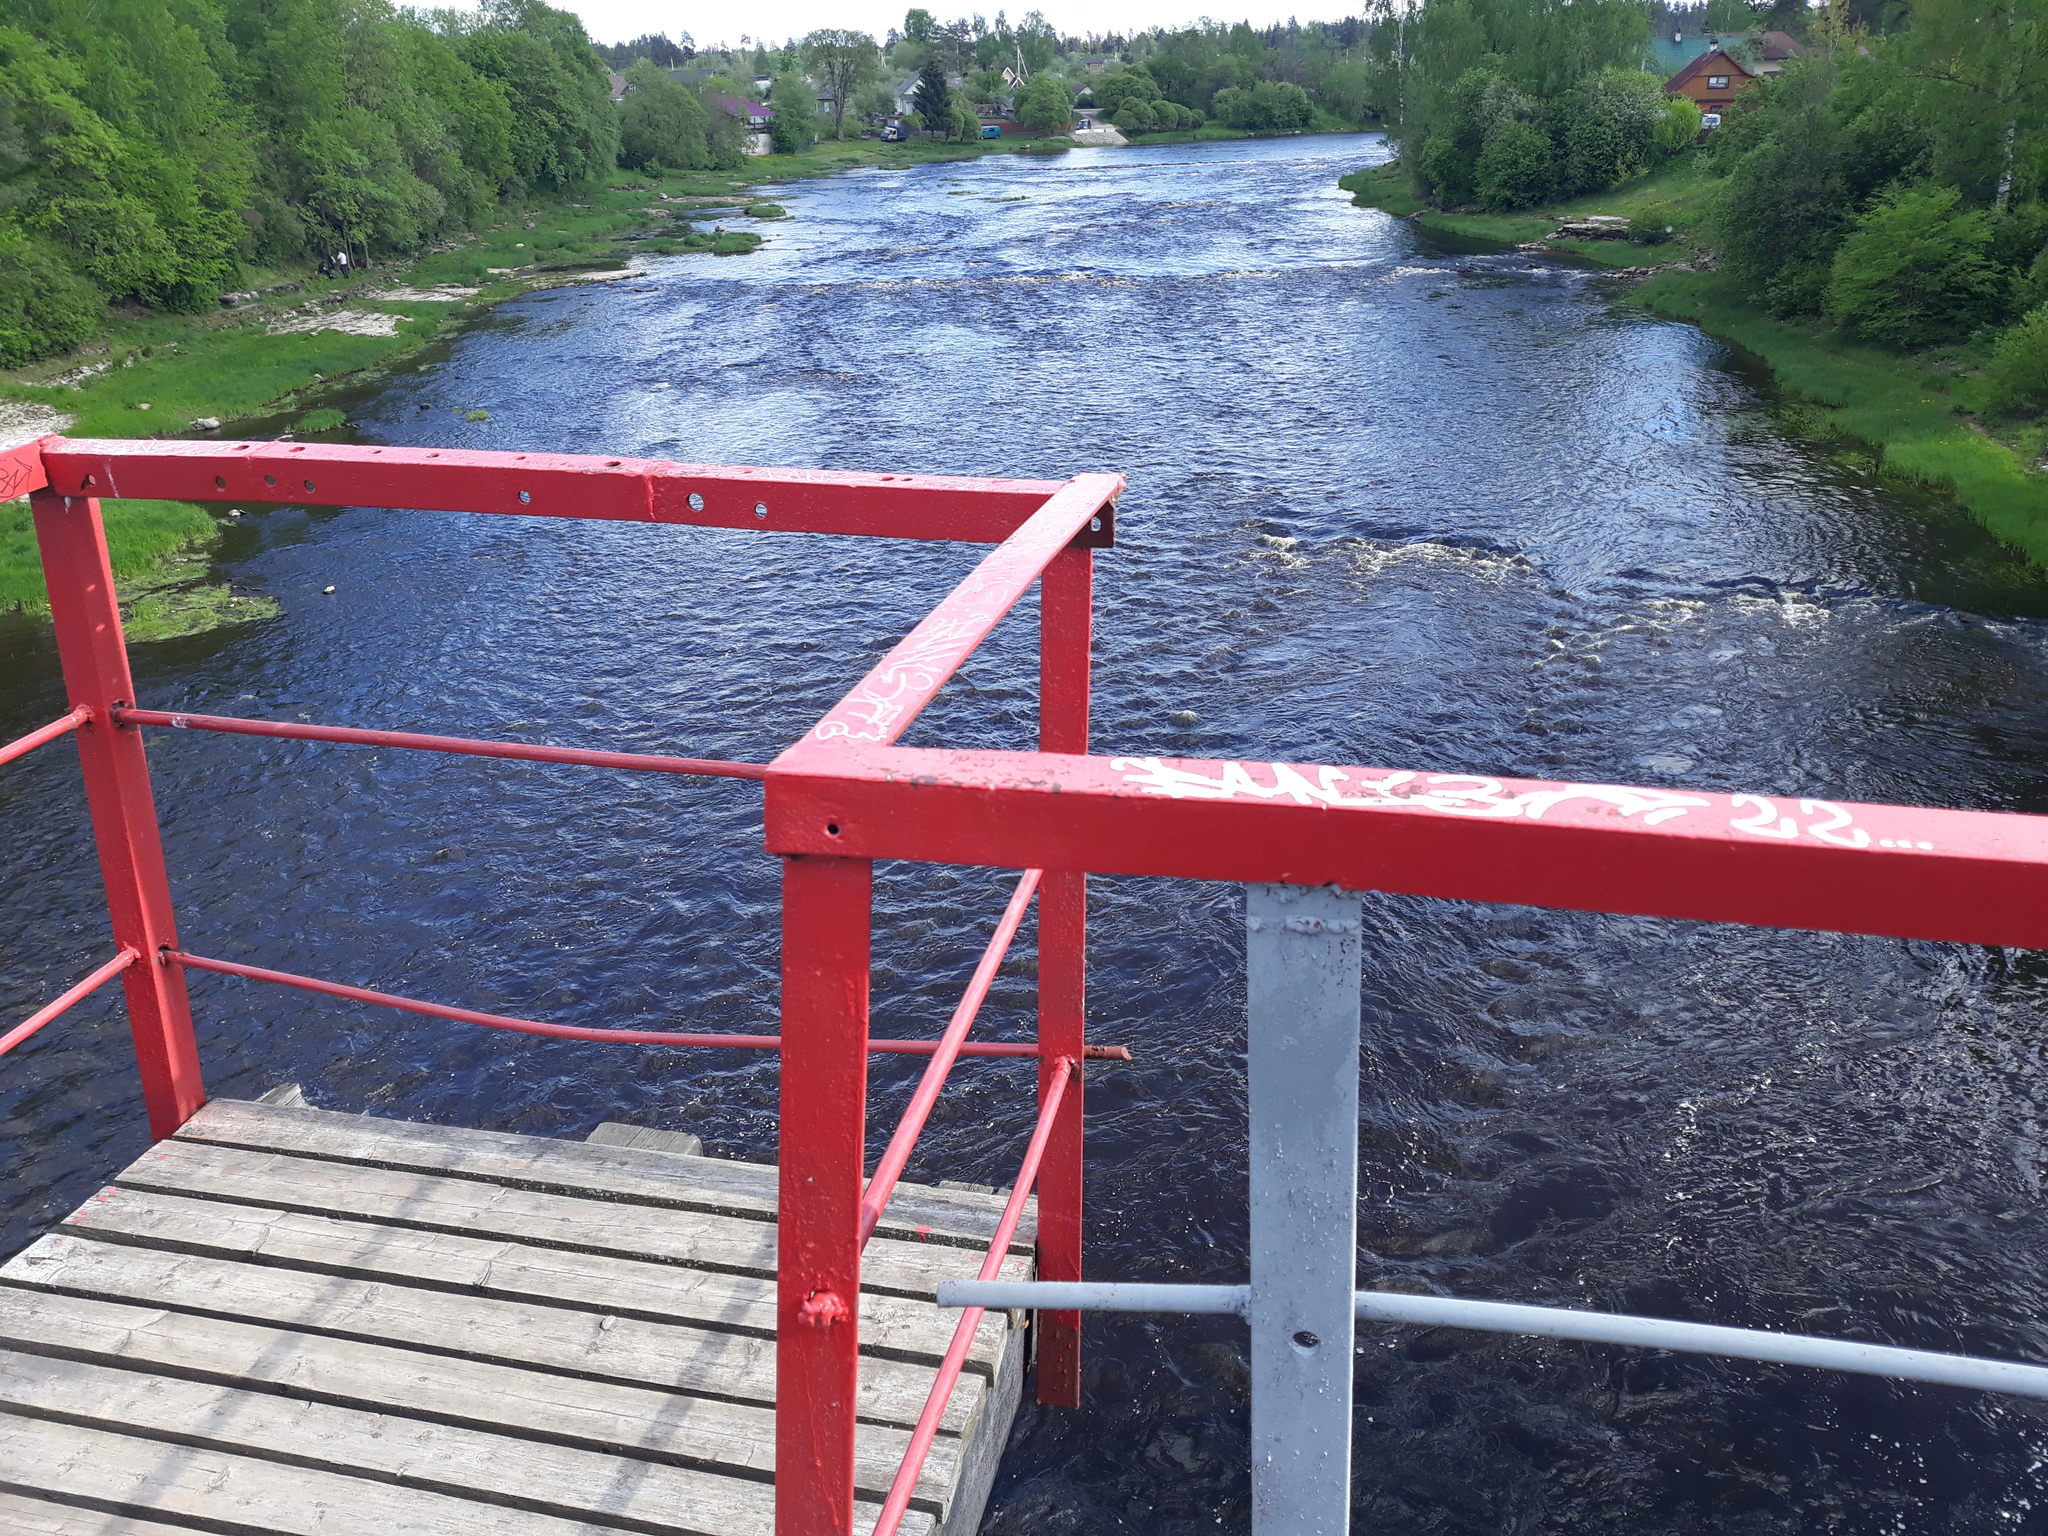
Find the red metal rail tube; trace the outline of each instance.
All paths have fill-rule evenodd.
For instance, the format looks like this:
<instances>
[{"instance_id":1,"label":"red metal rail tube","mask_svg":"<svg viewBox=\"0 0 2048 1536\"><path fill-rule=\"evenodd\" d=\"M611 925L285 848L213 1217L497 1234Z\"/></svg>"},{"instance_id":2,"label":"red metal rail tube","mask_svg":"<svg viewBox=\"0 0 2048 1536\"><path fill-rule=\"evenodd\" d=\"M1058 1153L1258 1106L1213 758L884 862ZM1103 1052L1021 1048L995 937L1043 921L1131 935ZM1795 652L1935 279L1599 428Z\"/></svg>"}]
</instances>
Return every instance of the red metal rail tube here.
<instances>
[{"instance_id":1,"label":"red metal rail tube","mask_svg":"<svg viewBox=\"0 0 2048 1536\"><path fill-rule=\"evenodd\" d=\"M0 748L0 764L4 764L24 755L31 750L89 722L94 717L89 706L80 705L52 722Z\"/></svg>"},{"instance_id":2,"label":"red metal rail tube","mask_svg":"<svg viewBox=\"0 0 2048 1536\"><path fill-rule=\"evenodd\" d=\"M33 493L31 503L68 698L93 710L93 721L78 731L79 757L115 943L146 958L125 970L122 985L152 1139L169 1138L207 1099L181 970L155 961L163 951L178 948L173 907L142 733L111 724L113 709L135 697L100 507L92 497L65 497L46 490Z\"/></svg>"},{"instance_id":3,"label":"red metal rail tube","mask_svg":"<svg viewBox=\"0 0 2048 1536\"><path fill-rule=\"evenodd\" d=\"M605 1043L646 1044L781 1050L781 1036L615 1030L553 1024L468 1010L289 973L176 951L165 956L172 962L207 971L288 986L357 1001L514 1032ZM869 1052L880 1054L931 1054L940 1049L942 1041L877 1039L869 1041ZM1017 1058L1037 1056L1037 1045L990 1043L966 1046L962 1053L980 1057ZM1127 1048L1099 1046L1091 1048L1099 1059L1130 1060Z\"/></svg>"},{"instance_id":4,"label":"red metal rail tube","mask_svg":"<svg viewBox=\"0 0 2048 1536\"><path fill-rule=\"evenodd\" d=\"M127 968L141 957L133 948L124 947L113 959L98 968L12 1030L0 1036L0 1056L4 1056L47 1024Z\"/></svg>"},{"instance_id":5,"label":"red metal rail tube","mask_svg":"<svg viewBox=\"0 0 2048 1536\"><path fill-rule=\"evenodd\" d=\"M985 1308L965 1308L871 1536L896 1536ZM1078 1063L1069 1057L1048 1063L1053 1079L1041 1104L1037 1124L1004 1212L976 1278L984 1280L997 1278L1028 1196L1035 1182L1053 1132L1064 1093L1078 1071Z\"/></svg>"},{"instance_id":6,"label":"red metal rail tube","mask_svg":"<svg viewBox=\"0 0 2048 1536\"><path fill-rule=\"evenodd\" d=\"M863 1245L871 1237L949 1073L1037 889L1043 872L1029 869L1022 876L919 1083L867 1187L861 1203L859 1236Z\"/></svg>"},{"instance_id":7,"label":"red metal rail tube","mask_svg":"<svg viewBox=\"0 0 2048 1536\"><path fill-rule=\"evenodd\" d=\"M121 707L114 712L115 724L160 726L255 736L393 747L486 757L681 774L765 780L766 765L642 754L612 752L412 733L249 719Z\"/></svg>"}]
</instances>

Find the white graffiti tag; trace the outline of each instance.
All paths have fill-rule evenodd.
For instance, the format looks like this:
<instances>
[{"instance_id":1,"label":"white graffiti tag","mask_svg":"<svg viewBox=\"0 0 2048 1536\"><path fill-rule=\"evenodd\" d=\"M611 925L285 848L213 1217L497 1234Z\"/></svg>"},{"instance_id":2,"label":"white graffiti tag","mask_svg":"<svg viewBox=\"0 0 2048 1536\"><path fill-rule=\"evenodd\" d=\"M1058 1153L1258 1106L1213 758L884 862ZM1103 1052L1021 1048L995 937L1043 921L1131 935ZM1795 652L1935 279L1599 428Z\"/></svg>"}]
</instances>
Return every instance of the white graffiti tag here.
<instances>
[{"instance_id":1,"label":"white graffiti tag","mask_svg":"<svg viewBox=\"0 0 2048 1536\"><path fill-rule=\"evenodd\" d=\"M1539 819L1560 803L1587 799L1613 807L1624 817L1637 817L1651 826L1712 804L1707 797L1650 789L1600 785L1550 785L1517 793L1508 793L1500 780L1480 775L1396 773L1371 779L1332 767L1315 767L1313 783L1296 767L1278 763L1262 765L1273 777L1272 785L1259 785L1239 762L1226 762L1219 778L1168 765L1156 758L1117 758L1110 765L1143 793L1181 799L1230 799L1241 795L1267 800L1287 798L1298 804L1371 809L1413 809L1478 817Z\"/></svg>"}]
</instances>

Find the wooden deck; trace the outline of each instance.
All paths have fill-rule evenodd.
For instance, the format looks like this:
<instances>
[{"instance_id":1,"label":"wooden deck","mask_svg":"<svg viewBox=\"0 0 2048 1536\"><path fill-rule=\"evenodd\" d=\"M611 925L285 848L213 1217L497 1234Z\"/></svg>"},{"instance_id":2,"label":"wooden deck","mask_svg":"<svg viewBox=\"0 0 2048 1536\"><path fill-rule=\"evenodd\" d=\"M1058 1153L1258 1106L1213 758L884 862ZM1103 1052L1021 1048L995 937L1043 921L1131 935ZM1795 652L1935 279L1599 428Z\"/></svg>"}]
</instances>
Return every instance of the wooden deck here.
<instances>
[{"instance_id":1,"label":"wooden deck","mask_svg":"<svg viewBox=\"0 0 2048 1536\"><path fill-rule=\"evenodd\" d=\"M199 1531L327 1536L550 1536L621 1531L700 1536L771 1536L773 1485L775 1167L652 1149L629 1132L585 1143L445 1128L268 1103L216 1101L0 1271L0 1530L51 1536L162 1536ZM930 1303L937 1280L974 1275L1003 1204L992 1194L902 1185L867 1252L861 1310L860 1529L878 1512L958 1318ZM976 1529L1020 1393L1023 1331L1016 1318L986 1318L903 1529L907 1536L965 1536ZM1003 1273L1030 1276L1030 1212Z\"/></svg>"}]
</instances>

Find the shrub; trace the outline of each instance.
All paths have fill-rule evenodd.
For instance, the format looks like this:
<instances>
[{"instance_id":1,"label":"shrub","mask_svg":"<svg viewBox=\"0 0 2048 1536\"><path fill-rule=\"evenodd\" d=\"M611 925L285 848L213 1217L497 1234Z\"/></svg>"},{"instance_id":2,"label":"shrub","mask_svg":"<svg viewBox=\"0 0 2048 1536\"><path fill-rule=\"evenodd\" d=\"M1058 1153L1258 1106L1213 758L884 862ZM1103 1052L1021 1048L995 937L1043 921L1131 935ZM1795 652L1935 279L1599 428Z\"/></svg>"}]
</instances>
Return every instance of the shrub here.
<instances>
[{"instance_id":1,"label":"shrub","mask_svg":"<svg viewBox=\"0 0 2048 1536\"><path fill-rule=\"evenodd\" d=\"M1141 98L1131 97L1122 102L1111 115L1111 122L1120 129L1132 132L1149 132L1155 125L1156 117L1151 105Z\"/></svg>"},{"instance_id":2,"label":"shrub","mask_svg":"<svg viewBox=\"0 0 2048 1536\"><path fill-rule=\"evenodd\" d=\"M2048 404L2048 303L2033 310L2002 335L1983 374L1987 401L1993 409L2012 414L2038 415Z\"/></svg>"},{"instance_id":3,"label":"shrub","mask_svg":"<svg viewBox=\"0 0 2048 1536\"><path fill-rule=\"evenodd\" d=\"M1642 245L1657 245L1668 242L1673 236L1672 227L1665 223L1662 218L1631 218L1626 236L1631 243Z\"/></svg>"},{"instance_id":4,"label":"shrub","mask_svg":"<svg viewBox=\"0 0 2048 1536\"><path fill-rule=\"evenodd\" d=\"M1898 190L1880 197L1835 252L1825 304L1830 314L1866 337L1897 345L1921 345L1960 336L1996 313L2005 283L1988 261L1993 231L1984 213L1960 210L1960 192L1950 187L1920 191Z\"/></svg>"},{"instance_id":5,"label":"shrub","mask_svg":"<svg viewBox=\"0 0 2048 1536\"><path fill-rule=\"evenodd\" d=\"M338 408L320 408L302 415L294 430L304 432L317 432L333 430L346 424L346 414Z\"/></svg>"},{"instance_id":6,"label":"shrub","mask_svg":"<svg viewBox=\"0 0 2048 1536\"><path fill-rule=\"evenodd\" d=\"M1449 207L1469 202L1476 190L1470 165L1453 140L1445 135L1438 134L1428 137L1415 159L1416 174L1425 188L1442 206Z\"/></svg>"},{"instance_id":7,"label":"shrub","mask_svg":"<svg viewBox=\"0 0 2048 1536\"><path fill-rule=\"evenodd\" d=\"M1492 213L1532 206L1548 196L1554 179L1554 153L1549 137L1531 124L1511 121L1501 124L1487 140L1476 166L1477 194L1482 206Z\"/></svg>"},{"instance_id":8,"label":"shrub","mask_svg":"<svg viewBox=\"0 0 2048 1536\"><path fill-rule=\"evenodd\" d=\"M16 366L70 350L98 332L106 314L106 301L97 288L76 273L46 244L18 234L0 234L0 365Z\"/></svg>"},{"instance_id":9,"label":"shrub","mask_svg":"<svg viewBox=\"0 0 2048 1536\"><path fill-rule=\"evenodd\" d=\"M1698 104L1681 94L1665 97L1653 131L1654 147L1660 155L1669 156L1693 147L1701 130L1703 114Z\"/></svg>"}]
</instances>

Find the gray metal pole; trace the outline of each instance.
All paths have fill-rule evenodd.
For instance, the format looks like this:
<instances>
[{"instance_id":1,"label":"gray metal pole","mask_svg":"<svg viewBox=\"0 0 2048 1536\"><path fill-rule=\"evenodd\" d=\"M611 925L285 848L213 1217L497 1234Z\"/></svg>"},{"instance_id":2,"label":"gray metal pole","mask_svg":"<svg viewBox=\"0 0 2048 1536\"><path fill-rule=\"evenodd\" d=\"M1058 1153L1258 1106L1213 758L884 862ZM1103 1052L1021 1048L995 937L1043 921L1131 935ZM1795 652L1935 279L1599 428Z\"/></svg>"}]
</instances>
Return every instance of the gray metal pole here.
<instances>
[{"instance_id":1,"label":"gray metal pole","mask_svg":"<svg viewBox=\"0 0 2048 1536\"><path fill-rule=\"evenodd\" d=\"M1253 1525L1255 1536L1347 1536L1349 1507L1356 1227L1360 997L1359 897L1318 888L1255 884L1247 886L1251 1272L1247 1312L1251 1332Z\"/></svg>"}]
</instances>

